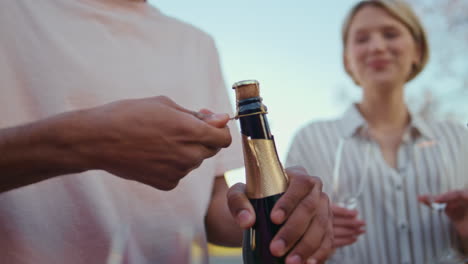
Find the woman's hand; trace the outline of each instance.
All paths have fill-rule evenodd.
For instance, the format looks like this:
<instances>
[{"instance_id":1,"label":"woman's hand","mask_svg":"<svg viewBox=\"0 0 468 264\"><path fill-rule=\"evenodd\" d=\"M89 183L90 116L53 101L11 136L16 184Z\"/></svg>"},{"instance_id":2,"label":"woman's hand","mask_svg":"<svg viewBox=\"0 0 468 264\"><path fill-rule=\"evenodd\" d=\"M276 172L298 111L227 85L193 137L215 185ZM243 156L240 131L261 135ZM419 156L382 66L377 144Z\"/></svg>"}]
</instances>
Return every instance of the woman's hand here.
<instances>
[{"instance_id":1,"label":"woman's hand","mask_svg":"<svg viewBox=\"0 0 468 264\"><path fill-rule=\"evenodd\" d=\"M463 238L468 238L468 189L464 189L462 190L457 190L451 191L438 195L433 196L427 195L423 195L418 197L419 201L427 205L427 206L431 206L431 203L442 203L446 204L445 212L453 224L458 234Z\"/></svg>"}]
</instances>

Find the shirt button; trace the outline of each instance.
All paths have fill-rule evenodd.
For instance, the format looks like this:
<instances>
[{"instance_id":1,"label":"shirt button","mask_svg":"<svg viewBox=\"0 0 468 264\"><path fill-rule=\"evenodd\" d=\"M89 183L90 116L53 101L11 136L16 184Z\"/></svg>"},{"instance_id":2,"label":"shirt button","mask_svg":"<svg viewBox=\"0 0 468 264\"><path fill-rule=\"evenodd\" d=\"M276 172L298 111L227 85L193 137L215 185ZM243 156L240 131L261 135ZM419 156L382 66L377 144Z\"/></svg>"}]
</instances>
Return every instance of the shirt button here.
<instances>
[{"instance_id":1,"label":"shirt button","mask_svg":"<svg viewBox=\"0 0 468 264\"><path fill-rule=\"evenodd\" d=\"M400 225L400 229L404 230L407 229L407 224L405 222L401 222Z\"/></svg>"},{"instance_id":2,"label":"shirt button","mask_svg":"<svg viewBox=\"0 0 468 264\"><path fill-rule=\"evenodd\" d=\"M396 186L396 190L401 191L402 189L402 185L401 184L397 184Z\"/></svg>"},{"instance_id":3,"label":"shirt button","mask_svg":"<svg viewBox=\"0 0 468 264\"><path fill-rule=\"evenodd\" d=\"M406 167L399 167L398 170L399 174L404 174L406 171Z\"/></svg>"}]
</instances>

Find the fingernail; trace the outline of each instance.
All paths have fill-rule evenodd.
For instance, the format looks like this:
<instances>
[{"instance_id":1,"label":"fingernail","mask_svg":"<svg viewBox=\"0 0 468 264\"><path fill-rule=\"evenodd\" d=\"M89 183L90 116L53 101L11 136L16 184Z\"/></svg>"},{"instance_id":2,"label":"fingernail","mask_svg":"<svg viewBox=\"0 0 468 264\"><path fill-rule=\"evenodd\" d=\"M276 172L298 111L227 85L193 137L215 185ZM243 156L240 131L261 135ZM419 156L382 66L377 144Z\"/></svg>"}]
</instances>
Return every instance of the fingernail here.
<instances>
[{"instance_id":1,"label":"fingernail","mask_svg":"<svg viewBox=\"0 0 468 264\"><path fill-rule=\"evenodd\" d=\"M205 108L203 108L198 111L199 112L207 115L211 115L214 113L210 110Z\"/></svg>"},{"instance_id":2,"label":"fingernail","mask_svg":"<svg viewBox=\"0 0 468 264\"><path fill-rule=\"evenodd\" d=\"M214 120L224 120L229 118L228 114L214 114L208 117L211 119Z\"/></svg>"},{"instance_id":3,"label":"fingernail","mask_svg":"<svg viewBox=\"0 0 468 264\"><path fill-rule=\"evenodd\" d=\"M302 263L302 260L300 256L296 254L292 256L287 258L287 263L290 264L296 264L296 263L298 264Z\"/></svg>"},{"instance_id":4,"label":"fingernail","mask_svg":"<svg viewBox=\"0 0 468 264\"><path fill-rule=\"evenodd\" d=\"M311 258L307 260L307 264L316 264L317 262L315 259Z\"/></svg>"},{"instance_id":5,"label":"fingernail","mask_svg":"<svg viewBox=\"0 0 468 264\"><path fill-rule=\"evenodd\" d=\"M283 255L286 247L285 241L282 239L277 239L273 241L271 245L271 251L273 251L278 254L275 255Z\"/></svg>"},{"instance_id":6,"label":"fingernail","mask_svg":"<svg viewBox=\"0 0 468 264\"><path fill-rule=\"evenodd\" d=\"M203 120L208 117L210 116L202 112L192 112L193 115L197 118L201 120Z\"/></svg>"},{"instance_id":7,"label":"fingernail","mask_svg":"<svg viewBox=\"0 0 468 264\"><path fill-rule=\"evenodd\" d=\"M244 209L238 213L237 217L239 225L243 227L247 226L250 220L251 216L248 210Z\"/></svg>"}]
</instances>

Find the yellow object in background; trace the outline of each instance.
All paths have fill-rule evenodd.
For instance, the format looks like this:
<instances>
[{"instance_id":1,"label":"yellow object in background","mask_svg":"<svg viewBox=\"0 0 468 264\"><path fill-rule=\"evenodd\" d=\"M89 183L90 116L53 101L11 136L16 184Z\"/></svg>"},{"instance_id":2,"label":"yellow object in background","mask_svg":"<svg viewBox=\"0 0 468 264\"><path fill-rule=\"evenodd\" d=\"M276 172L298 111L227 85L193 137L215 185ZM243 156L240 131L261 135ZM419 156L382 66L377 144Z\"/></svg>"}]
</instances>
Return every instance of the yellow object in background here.
<instances>
[{"instance_id":1,"label":"yellow object in background","mask_svg":"<svg viewBox=\"0 0 468 264\"><path fill-rule=\"evenodd\" d=\"M219 246L213 244L209 244L208 247L209 254L213 256L238 256L242 254L242 248L238 247L240 248L225 247Z\"/></svg>"},{"instance_id":2,"label":"yellow object in background","mask_svg":"<svg viewBox=\"0 0 468 264\"><path fill-rule=\"evenodd\" d=\"M227 183L228 187L230 187L239 182L245 183L245 168L243 167L241 168L235 169L228 171L224 174L225 179Z\"/></svg>"}]
</instances>

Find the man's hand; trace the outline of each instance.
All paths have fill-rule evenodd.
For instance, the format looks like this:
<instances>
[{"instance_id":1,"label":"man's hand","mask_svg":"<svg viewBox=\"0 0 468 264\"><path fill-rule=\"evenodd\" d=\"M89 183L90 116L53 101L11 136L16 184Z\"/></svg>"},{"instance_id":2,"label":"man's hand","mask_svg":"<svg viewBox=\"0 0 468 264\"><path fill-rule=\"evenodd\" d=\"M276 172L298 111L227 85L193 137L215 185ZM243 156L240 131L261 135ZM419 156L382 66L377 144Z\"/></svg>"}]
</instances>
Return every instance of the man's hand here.
<instances>
[{"instance_id":1,"label":"man's hand","mask_svg":"<svg viewBox=\"0 0 468 264\"><path fill-rule=\"evenodd\" d=\"M327 195L322 192L322 183L320 179L316 177L309 176L303 168L295 167L286 170L289 177L289 185L287 190L274 206L270 216L273 223L278 224L284 224L273 239L270 245L270 249L273 255L279 257L287 254L286 264L307 263L321 263L327 259L332 252L333 246L333 238L332 213ZM238 183L229 190L227 197L231 213L241 227L245 229L251 227L255 222L255 212L244 192L245 188L244 184Z\"/></svg>"},{"instance_id":2,"label":"man's hand","mask_svg":"<svg viewBox=\"0 0 468 264\"><path fill-rule=\"evenodd\" d=\"M214 114L206 110L199 112L193 112L185 109L175 103L167 97L161 96L150 98L120 101L90 110L91 122L94 126L92 138L95 141L88 145L86 152L95 162L93 167L102 169L121 177L141 182L163 190L173 189L183 177L201 164L203 160L214 155L221 149L230 145L231 139L229 130L226 125L229 120L228 114Z\"/></svg>"},{"instance_id":3,"label":"man's hand","mask_svg":"<svg viewBox=\"0 0 468 264\"><path fill-rule=\"evenodd\" d=\"M0 193L57 176L97 169L104 170L123 178L138 181L162 190L170 190L178 184L179 180L201 164L203 160L214 155L222 148L230 145L231 137L226 123L230 120L227 114L214 114L206 110L194 112L182 108L166 97L152 97L154 98L137 99L120 101L90 109L67 112L42 120L19 126L0 130Z\"/></svg>"},{"instance_id":4,"label":"man's hand","mask_svg":"<svg viewBox=\"0 0 468 264\"><path fill-rule=\"evenodd\" d=\"M350 210L333 204L332 207L333 214L334 242L334 247L337 248L345 246L350 245L356 242L359 236L365 233L364 226L365 226L365 222L361 220L358 220L358 212L355 210Z\"/></svg>"},{"instance_id":5,"label":"man's hand","mask_svg":"<svg viewBox=\"0 0 468 264\"><path fill-rule=\"evenodd\" d=\"M419 201L425 204L430 207L432 203L446 203L445 212L453 224L459 236L465 239L468 239L468 188L463 190L457 190L451 191L438 195L434 196L426 195L422 195L418 197Z\"/></svg>"}]
</instances>

